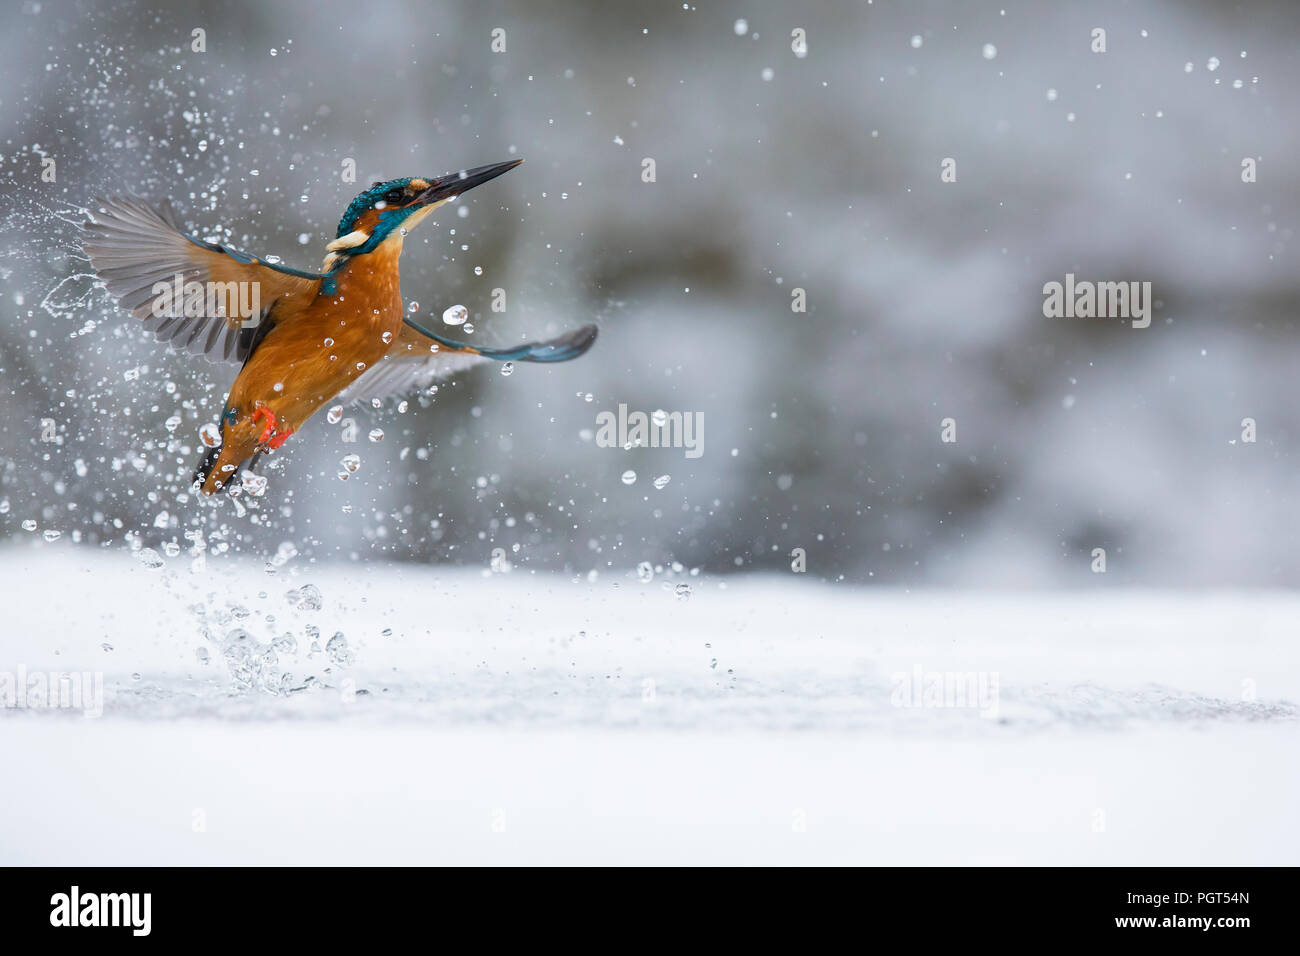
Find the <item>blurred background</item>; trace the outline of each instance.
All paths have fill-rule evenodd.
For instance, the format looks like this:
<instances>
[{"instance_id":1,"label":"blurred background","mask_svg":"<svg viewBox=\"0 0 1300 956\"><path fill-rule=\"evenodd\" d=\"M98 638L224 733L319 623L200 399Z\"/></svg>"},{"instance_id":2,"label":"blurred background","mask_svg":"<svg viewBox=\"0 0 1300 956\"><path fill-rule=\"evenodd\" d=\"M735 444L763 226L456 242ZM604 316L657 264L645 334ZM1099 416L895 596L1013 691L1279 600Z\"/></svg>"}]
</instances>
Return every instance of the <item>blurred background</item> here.
<instances>
[{"instance_id":1,"label":"blurred background","mask_svg":"<svg viewBox=\"0 0 1300 956\"><path fill-rule=\"evenodd\" d=\"M39 549L55 538L88 546L175 549L200 530L211 547L270 557L287 544L318 561L383 559L487 566L496 547L519 569L623 577L643 562L713 573L790 568L792 550L805 549L809 576L837 582L972 586L1295 585L1297 329L1300 281L1295 248L1300 7L1289 3L837 3L447 4L423 2L27 3L13 6L0 39L0 181L4 250L0 263L0 534ZM471 310L472 342L507 344L598 321L602 337L583 360L557 366L480 367L443 384L436 396L348 409L360 441L318 416L286 446L254 508L200 507L188 493L200 425L216 418L236 368L169 354L95 288L76 246L83 207L106 191L170 198L193 231L300 268L317 268L346 203L373 179L433 174L518 157L528 163L424 224L405 244L402 291L428 322L456 303ZM1149 329L1107 319L1045 319L1042 286L1070 272L1082 279L1151 281L1157 305ZM598 447L596 415L618 408L703 413L703 450ZM339 460L359 454L361 470L341 482ZM1093 548L1107 550L1106 575L1092 573ZM1257 160L1257 183L1242 183L1244 157ZM491 312L492 289L506 289L507 311ZM1242 419L1257 422L1257 442L1242 442ZM956 182L940 182L943 159L955 159ZM1106 52L1092 52L1094 28L1106 30ZM56 181L42 181L43 158L55 159ZM55 441L42 441L42 419L57 422ZM940 441L948 417L958 440Z\"/></svg>"}]
</instances>

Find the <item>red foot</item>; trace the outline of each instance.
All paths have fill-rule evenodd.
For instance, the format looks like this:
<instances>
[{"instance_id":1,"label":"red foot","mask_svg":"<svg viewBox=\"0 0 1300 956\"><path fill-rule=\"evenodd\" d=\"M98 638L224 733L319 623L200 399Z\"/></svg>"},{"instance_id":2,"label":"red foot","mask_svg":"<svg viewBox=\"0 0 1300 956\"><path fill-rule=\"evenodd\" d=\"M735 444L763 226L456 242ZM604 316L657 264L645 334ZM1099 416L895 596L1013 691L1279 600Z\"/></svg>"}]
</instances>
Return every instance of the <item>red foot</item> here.
<instances>
[{"instance_id":1,"label":"red foot","mask_svg":"<svg viewBox=\"0 0 1300 956\"><path fill-rule=\"evenodd\" d=\"M255 410L253 417L254 424L263 417L267 420L263 430L258 440L259 444L267 443L275 432L278 425L278 422L274 414L269 408L259 405Z\"/></svg>"},{"instance_id":2,"label":"red foot","mask_svg":"<svg viewBox=\"0 0 1300 956\"><path fill-rule=\"evenodd\" d=\"M261 418L265 417L266 423L258 440L258 444L265 444L272 449L278 449L293 433L294 429L289 429L282 432L279 431L280 425L274 413L268 408L264 406L258 406L254 413L253 418L254 424Z\"/></svg>"}]
</instances>

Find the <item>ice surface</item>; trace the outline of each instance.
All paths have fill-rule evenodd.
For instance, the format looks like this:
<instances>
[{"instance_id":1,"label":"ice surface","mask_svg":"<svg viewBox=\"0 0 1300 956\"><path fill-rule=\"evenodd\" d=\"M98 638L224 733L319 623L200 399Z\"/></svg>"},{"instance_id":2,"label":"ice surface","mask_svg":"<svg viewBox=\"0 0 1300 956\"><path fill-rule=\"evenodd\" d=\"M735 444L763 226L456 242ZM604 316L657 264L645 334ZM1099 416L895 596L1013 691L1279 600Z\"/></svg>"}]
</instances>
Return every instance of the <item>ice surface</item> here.
<instances>
[{"instance_id":1,"label":"ice surface","mask_svg":"<svg viewBox=\"0 0 1300 956\"><path fill-rule=\"evenodd\" d=\"M1286 593L914 592L837 588L789 575L692 579L689 598L678 597L673 579L641 583L636 572L597 581L409 565L317 566L296 555L276 565L209 555L204 573L192 573L188 554L152 568L126 555L53 543L0 551L0 574L7 583L0 671L103 671L106 698L100 719L60 710L0 709L0 748L8 773L0 862L79 864L191 862L570 863L1296 863L1300 662L1293 633L1300 597ZM997 716L963 708L895 707L893 676L922 670L997 674ZM253 690L237 684L225 653L233 642L259 662Z\"/></svg>"}]
</instances>

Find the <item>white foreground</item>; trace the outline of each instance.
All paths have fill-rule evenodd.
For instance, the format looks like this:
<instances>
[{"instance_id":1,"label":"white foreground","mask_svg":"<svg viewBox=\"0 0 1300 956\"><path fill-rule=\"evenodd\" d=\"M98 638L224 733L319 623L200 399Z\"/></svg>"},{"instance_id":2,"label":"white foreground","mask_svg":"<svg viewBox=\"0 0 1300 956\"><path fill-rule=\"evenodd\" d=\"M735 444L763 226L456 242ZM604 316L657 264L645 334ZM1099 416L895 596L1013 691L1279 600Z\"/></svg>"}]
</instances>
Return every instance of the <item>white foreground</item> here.
<instances>
[{"instance_id":1,"label":"white foreground","mask_svg":"<svg viewBox=\"0 0 1300 956\"><path fill-rule=\"evenodd\" d=\"M0 674L103 673L103 715L27 704L0 709L5 811L0 817L0 864L516 864L823 863L858 864L1300 864L1300 707L1299 595L1275 592L1151 593L1097 590L1045 594L865 591L788 576L579 580L371 563L317 567L297 557L270 572L258 561L210 556L200 575L183 555L152 568L128 555L42 542L1 552ZM997 694L980 706L900 706L894 674L981 673ZM285 594L310 583L321 590L321 608L300 607Z\"/></svg>"}]
</instances>

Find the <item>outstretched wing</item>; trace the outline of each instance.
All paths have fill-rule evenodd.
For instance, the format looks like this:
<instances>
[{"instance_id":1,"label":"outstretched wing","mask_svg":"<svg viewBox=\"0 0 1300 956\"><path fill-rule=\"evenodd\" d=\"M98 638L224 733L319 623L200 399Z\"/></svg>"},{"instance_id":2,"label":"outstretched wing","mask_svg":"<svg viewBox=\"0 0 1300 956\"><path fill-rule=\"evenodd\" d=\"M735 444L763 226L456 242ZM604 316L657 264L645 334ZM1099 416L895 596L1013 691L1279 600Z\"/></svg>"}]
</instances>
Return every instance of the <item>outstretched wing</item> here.
<instances>
[{"instance_id":1,"label":"outstretched wing","mask_svg":"<svg viewBox=\"0 0 1300 956\"><path fill-rule=\"evenodd\" d=\"M443 337L407 319L384 358L356 379L341 395L343 401L366 401L385 398L428 386L435 381L487 360L537 362L560 362L579 357L591 347L597 336L597 326L587 325L554 339L506 348L483 348Z\"/></svg>"},{"instance_id":2,"label":"outstretched wing","mask_svg":"<svg viewBox=\"0 0 1300 956\"><path fill-rule=\"evenodd\" d=\"M156 208L135 197L111 197L94 203L81 246L110 293L161 341L180 351L204 355L213 361L244 361L272 324L302 309L317 296L323 276L277 266L236 250L201 240L182 231L166 201ZM168 302L178 314L160 314L158 283L174 288L178 274L182 284L196 282L218 293L186 306L183 300ZM242 303L258 306L256 315L241 316L238 309L226 308L228 292L243 296Z\"/></svg>"}]
</instances>

